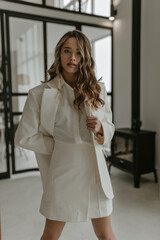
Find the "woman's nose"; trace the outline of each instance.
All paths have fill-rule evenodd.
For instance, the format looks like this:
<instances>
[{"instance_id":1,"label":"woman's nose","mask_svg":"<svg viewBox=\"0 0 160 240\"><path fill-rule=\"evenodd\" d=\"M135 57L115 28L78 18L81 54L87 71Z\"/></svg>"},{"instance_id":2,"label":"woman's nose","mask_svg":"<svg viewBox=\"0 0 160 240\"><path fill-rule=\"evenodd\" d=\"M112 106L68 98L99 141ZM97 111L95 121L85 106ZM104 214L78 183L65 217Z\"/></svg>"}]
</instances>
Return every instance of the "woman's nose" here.
<instances>
[{"instance_id":1,"label":"woman's nose","mask_svg":"<svg viewBox=\"0 0 160 240\"><path fill-rule=\"evenodd\" d=\"M71 58L72 61L75 61L75 55L76 54L72 53Z\"/></svg>"}]
</instances>

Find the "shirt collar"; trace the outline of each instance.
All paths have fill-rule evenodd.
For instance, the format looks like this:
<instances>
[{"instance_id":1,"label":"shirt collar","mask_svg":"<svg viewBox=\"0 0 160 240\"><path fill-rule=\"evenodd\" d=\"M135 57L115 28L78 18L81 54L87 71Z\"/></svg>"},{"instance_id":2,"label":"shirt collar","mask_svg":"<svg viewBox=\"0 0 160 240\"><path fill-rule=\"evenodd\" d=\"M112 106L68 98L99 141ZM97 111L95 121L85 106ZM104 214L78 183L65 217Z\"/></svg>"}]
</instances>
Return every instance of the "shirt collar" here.
<instances>
[{"instance_id":1,"label":"shirt collar","mask_svg":"<svg viewBox=\"0 0 160 240\"><path fill-rule=\"evenodd\" d=\"M63 86L67 86L65 87L70 90L75 90L67 83L66 83L62 75L60 75L60 78L58 75L54 77L51 81L47 82L47 85L51 88L56 88L57 87L61 89Z\"/></svg>"},{"instance_id":2,"label":"shirt collar","mask_svg":"<svg viewBox=\"0 0 160 240\"><path fill-rule=\"evenodd\" d=\"M62 75L61 76L60 81L60 85L61 87L64 86L70 91L73 91L75 89L71 87L64 79Z\"/></svg>"}]
</instances>

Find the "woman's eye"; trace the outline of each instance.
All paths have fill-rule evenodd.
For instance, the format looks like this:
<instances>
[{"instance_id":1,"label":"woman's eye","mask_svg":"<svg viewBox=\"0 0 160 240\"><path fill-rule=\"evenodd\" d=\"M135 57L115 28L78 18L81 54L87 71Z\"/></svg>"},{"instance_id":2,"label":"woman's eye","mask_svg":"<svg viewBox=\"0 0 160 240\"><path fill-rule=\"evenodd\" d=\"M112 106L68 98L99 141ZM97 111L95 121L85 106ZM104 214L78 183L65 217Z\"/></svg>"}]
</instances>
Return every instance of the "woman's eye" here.
<instances>
[{"instance_id":1,"label":"woman's eye","mask_svg":"<svg viewBox=\"0 0 160 240\"><path fill-rule=\"evenodd\" d=\"M66 53L68 53L71 52L67 49L63 51Z\"/></svg>"},{"instance_id":2,"label":"woman's eye","mask_svg":"<svg viewBox=\"0 0 160 240\"><path fill-rule=\"evenodd\" d=\"M81 53L79 52L76 53L79 55L81 55Z\"/></svg>"}]
</instances>

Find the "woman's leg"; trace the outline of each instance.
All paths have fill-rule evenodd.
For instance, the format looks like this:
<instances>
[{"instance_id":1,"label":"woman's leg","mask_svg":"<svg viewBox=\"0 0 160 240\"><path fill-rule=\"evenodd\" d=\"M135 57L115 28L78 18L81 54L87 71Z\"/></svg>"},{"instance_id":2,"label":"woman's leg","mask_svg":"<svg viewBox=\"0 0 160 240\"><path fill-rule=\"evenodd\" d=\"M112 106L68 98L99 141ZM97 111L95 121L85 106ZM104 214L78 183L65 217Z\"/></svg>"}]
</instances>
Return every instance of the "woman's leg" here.
<instances>
[{"instance_id":1,"label":"woman's leg","mask_svg":"<svg viewBox=\"0 0 160 240\"><path fill-rule=\"evenodd\" d=\"M99 240L116 240L116 239L113 233L111 225L110 216L106 217L98 218L91 219L94 231L96 235Z\"/></svg>"},{"instance_id":2,"label":"woman's leg","mask_svg":"<svg viewBox=\"0 0 160 240\"><path fill-rule=\"evenodd\" d=\"M65 222L53 220L46 219L46 222L43 234L41 238L41 240L58 240L60 236L65 225Z\"/></svg>"}]
</instances>

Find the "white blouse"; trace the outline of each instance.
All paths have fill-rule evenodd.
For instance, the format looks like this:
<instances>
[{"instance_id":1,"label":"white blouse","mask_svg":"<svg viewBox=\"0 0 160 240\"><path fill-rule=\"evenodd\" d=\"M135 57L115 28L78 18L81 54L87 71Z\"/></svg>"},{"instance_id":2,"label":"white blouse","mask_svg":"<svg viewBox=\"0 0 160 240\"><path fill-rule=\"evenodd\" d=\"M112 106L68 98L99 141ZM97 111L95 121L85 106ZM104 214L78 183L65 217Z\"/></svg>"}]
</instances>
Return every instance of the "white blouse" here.
<instances>
[{"instance_id":1,"label":"white blouse","mask_svg":"<svg viewBox=\"0 0 160 240\"><path fill-rule=\"evenodd\" d=\"M82 112L77 112L74 107L73 102L77 96L78 92L65 82L63 78L61 77L62 94L61 103L59 104L57 112L55 121L54 134L54 139L58 141L66 142L71 143L76 143L78 144L84 142L93 145L93 141L92 139L91 132L87 129L86 122L87 115L84 106L84 102L82 105L81 103L81 108Z\"/></svg>"}]
</instances>

